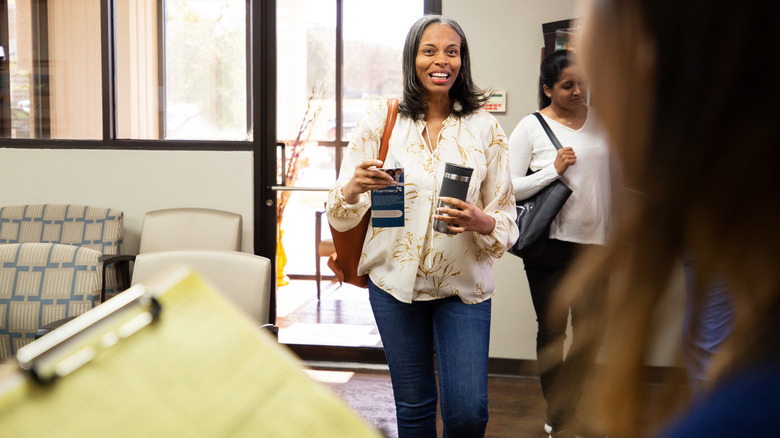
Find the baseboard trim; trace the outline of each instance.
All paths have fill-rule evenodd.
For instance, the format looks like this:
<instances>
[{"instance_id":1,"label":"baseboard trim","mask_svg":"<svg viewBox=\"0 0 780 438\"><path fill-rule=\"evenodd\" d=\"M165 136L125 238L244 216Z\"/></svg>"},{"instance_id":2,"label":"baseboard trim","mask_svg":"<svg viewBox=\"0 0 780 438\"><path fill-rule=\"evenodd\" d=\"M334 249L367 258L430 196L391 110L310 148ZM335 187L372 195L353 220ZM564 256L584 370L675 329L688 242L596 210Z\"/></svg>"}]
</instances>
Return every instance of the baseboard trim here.
<instances>
[{"instance_id":1,"label":"baseboard trim","mask_svg":"<svg viewBox=\"0 0 780 438\"><path fill-rule=\"evenodd\" d=\"M385 368L387 364L383 349L379 347L354 347L315 345L287 344L289 348L304 361L308 363L335 366L342 364L348 367L358 367L362 365L371 368ZM536 360L499 358L490 358L488 365L489 374L513 377L538 378L539 374ZM645 370L646 383L663 384L687 384L685 368L679 367L647 366Z\"/></svg>"},{"instance_id":2,"label":"baseboard trim","mask_svg":"<svg viewBox=\"0 0 780 438\"><path fill-rule=\"evenodd\" d=\"M497 358L489 358L488 367L488 374L501 375L516 377L531 377L538 378L539 375L536 360Z\"/></svg>"}]
</instances>

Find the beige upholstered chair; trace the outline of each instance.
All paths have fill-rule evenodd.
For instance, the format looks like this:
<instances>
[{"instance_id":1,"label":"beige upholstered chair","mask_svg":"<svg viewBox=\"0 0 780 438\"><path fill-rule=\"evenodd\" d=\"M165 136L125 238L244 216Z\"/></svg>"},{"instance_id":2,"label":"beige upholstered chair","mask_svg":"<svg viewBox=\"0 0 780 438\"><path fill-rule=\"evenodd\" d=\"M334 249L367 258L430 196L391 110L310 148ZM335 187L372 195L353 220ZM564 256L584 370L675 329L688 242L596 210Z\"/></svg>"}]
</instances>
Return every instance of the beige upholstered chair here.
<instances>
[{"instance_id":1,"label":"beige upholstered chair","mask_svg":"<svg viewBox=\"0 0 780 438\"><path fill-rule=\"evenodd\" d=\"M0 244L0 361L11 358L19 348L34 340L38 329L49 323L80 315L99 303L102 283L102 253L86 247L51 243L17 243L13 244Z\"/></svg>"},{"instance_id":2,"label":"beige upholstered chair","mask_svg":"<svg viewBox=\"0 0 780 438\"><path fill-rule=\"evenodd\" d=\"M140 240L139 253L171 249L190 248L213 248L240 251L242 236L242 216L237 213L213 209L199 208L172 208L146 212L144 218Z\"/></svg>"},{"instance_id":3,"label":"beige upholstered chair","mask_svg":"<svg viewBox=\"0 0 780 438\"><path fill-rule=\"evenodd\" d=\"M34 242L55 243L81 246L99 251L105 255L115 255L120 253L123 230L123 212L115 209L69 204L37 204L29 205L8 206L0 208L0 244ZM115 264L106 263L104 282L105 299L112 297L126 288L129 281L129 272L126 268L120 271Z\"/></svg>"},{"instance_id":4,"label":"beige upholstered chair","mask_svg":"<svg viewBox=\"0 0 780 438\"><path fill-rule=\"evenodd\" d=\"M150 211L145 213L140 238L139 253L143 253L164 250L188 248L213 248L240 251L242 236L242 216L236 213L214 209L198 208L172 208ZM104 263L114 262L125 263L135 262L137 256L132 254L109 257Z\"/></svg>"},{"instance_id":5,"label":"beige upholstered chair","mask_svg":"<svg viewBox=\"0 0 780 438\"><path fill-rule=\"evenodd\" d=\"M322 215L326 212L322 211L315 211L315 274L318 302L321 297L321 282L322 278L321 267L321 257L328 257L335 252L335 247L332 238L322 238Z\"/></svg>"},{"instance_id":6,"label":"beige upholstered chair","mask_svg":"<svg viewBox=\"0 0 780 438\"><path fill-rule=\"evenodd\" d=\"M264 257L241 252L219 249L179 249L165 251L143 252L136 256L132 279L132 284L149 284L178 268L186 266L191 268L200 275L228 300L261 325L269 324L269 307L272 281L270 260Z\"/></svg>"},{"instance_id":7,"label":"beige upholstered chair","mask_svg":"<svg viewBox=\"0 0 780 438\"><path fill-rule=\"evenodd\" d=\"M165 251L189 249L213 249L237 253L241 250L242 230L242 216L236 213L214 209L198 208L171 208L146 212L144 217L140 239L139 254L119 256L117 260L134 262L131 285L142 283L137 278L148 278L149 273L153 273L174 263L183 257L193 257L194 252L181 252L164 255L147 255ZM209 260L222 263L228 256L218 257L212 254ZM261 317L260 310L250 306L254 315ZM267 320L269 300L265 304L265 315L262 319ZM200 262L199 258L191 258L193 263ZM229 268L225 268L225 272L231 272ZM201 251L200 257L207 253ZM268 299L270 295L266 294L264 298ZM238 253L250 256L252 254ZM209 269L204 266L202 270ZM159 262L159 266L153 265Z\"/></svg>"}]
</instances>

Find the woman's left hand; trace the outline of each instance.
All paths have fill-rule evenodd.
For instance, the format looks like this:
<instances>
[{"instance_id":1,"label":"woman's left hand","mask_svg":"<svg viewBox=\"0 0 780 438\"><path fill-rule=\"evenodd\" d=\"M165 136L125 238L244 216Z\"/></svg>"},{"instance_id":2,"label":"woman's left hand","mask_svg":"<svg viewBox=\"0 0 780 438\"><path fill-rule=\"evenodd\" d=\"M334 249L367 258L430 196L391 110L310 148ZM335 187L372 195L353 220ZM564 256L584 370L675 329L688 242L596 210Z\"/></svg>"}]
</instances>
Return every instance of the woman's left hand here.
<instances>
[{"instance_id":1,"label":"woman's left hand","mask_svg":"<svg viewBox=\"0 0 780 438\"><path fill-rule=\"evenodd\" d=\"M495 219L474 205L455 198L443 197L439 199L456 208L441 207L437 209L438 214L434 214L434 219L450 224L448 229L456 233L462 233L466 231L475 231L484 234L490 234L493 230L495 226Z\"/></svg>"}]
</instances>

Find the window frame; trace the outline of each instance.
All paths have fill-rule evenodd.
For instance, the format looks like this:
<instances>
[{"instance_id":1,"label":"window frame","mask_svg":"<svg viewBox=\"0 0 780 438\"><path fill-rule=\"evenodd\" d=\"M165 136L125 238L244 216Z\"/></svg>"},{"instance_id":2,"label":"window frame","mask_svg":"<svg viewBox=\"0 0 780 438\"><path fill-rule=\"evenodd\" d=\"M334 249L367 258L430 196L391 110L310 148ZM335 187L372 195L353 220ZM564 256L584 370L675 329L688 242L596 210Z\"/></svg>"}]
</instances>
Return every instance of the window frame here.
<instances>
[{"instance_id":1,"label":"window frame","mask_svg":"<svg viewBox=\"0 0 780 438\"><path fill-rule=\"evenodd\" d=\"M9 44L9 19L7 9L7 1L0 0L0 45L6 52L6 59L0 60L0 74L4 77L10 75L10 68L7 60ZM9 137L11 133L11 124L5 121L11 122L10 102L6 103L6 96L10 99L10 80L2 80L0 83L0 134L4 137Z\"/></svg>"}]
</instances>

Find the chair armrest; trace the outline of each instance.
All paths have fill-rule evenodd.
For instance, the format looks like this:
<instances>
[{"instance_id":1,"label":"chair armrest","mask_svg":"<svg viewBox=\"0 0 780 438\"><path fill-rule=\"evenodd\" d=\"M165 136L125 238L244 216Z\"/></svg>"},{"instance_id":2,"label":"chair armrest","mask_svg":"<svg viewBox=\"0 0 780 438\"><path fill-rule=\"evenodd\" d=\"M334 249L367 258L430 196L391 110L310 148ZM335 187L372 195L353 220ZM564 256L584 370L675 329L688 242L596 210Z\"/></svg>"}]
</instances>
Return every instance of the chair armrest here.
<instances>
[{"instance_id":1,"label":"chair armrest","mask_svg":"<svg viewBox=\"0 0 780 438\"><path fill-rule=\"evenodd\" d=\"M119 282L119 288L124 291L130 288L130 263L135 261L137 255L127 255L119 254L115 255L111 254L103 254L103 264L101 298L101 303L105 302L106 274L106 267L111 264L116 264Z\"/></svg>"},{"instance_id":2,"label":"chair armrest","mask_svg":"<svg viewBox=\"0 0 780 438\"><path fill-rule=\"evenodd\" d=\"M119 263L129 261L135 261L137 255L131 254L104 254L103 257L104 264Z\"/></svg>"}]
</instances>

